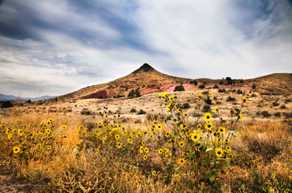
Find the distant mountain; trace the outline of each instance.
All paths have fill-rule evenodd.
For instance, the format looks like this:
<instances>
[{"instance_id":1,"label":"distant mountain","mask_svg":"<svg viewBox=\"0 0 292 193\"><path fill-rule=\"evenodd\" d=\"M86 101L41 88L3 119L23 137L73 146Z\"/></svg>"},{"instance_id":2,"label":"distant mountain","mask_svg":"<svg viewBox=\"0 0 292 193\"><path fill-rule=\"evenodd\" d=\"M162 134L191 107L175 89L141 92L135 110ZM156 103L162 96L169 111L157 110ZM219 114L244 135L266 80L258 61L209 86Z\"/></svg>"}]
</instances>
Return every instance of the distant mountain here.
<instances>
[{"instance_id":1,"label":"distant mountain","mask_svg":"<svg viewBox=\"0 0 292 193\"><path fill-rule=\"evenodd\" d=\"M10 101L23 100L21 97L19 97L12 95L8 95L0 94L0 101Z\"/></svg>"},{"instance_id":2,"label":"distant mountain","mask_svg":"<svg viewBox=\"0 0 292 193\"><path fill-rule=\"evenodd\" d=\"M260 93L271 94L292 94L292 74L290 73L272 74L254 79L240 80L234 80L230 78L222 79L191 79L172 76L161 73L155 69L150 64L145 63L138 69L126 76L107 83L95 85L83 88L77 91L58 97L56 99L63 101L63 100L82 99L99 98L103 99L108 98L112 98L127 97L131 95L143 95L151 93L166 91L173 89L175 86L182 85L188 89L185 90L193 90L205 88L223 88L242 89L248 91L254 89Z\"/></svg>"},{"instance_id":3,"label":"distant mountain","mask_svg":"<svg viewBox=\"0 0 292 193\"><path fill-rule=\"evenodd\" d=\"M0 94L0 102L7 101L26 101L28 100L35 101L48 100L56 97L53 96L48 96L32 97L24 97L24 98L12 95L8 95Z\"/></svg>"},{"instance_id":4,"label":"distant mountain","mask_svg":"<svg viewBox=\"0 0 292 193\"><path fill-rule=\"evenodd\" d=\"M37 97L31 98L26 98L26 100L37 101L48 100L56 97L54 96L50 96L46 95L46 96Z\"/></svg>"}]
</instances>

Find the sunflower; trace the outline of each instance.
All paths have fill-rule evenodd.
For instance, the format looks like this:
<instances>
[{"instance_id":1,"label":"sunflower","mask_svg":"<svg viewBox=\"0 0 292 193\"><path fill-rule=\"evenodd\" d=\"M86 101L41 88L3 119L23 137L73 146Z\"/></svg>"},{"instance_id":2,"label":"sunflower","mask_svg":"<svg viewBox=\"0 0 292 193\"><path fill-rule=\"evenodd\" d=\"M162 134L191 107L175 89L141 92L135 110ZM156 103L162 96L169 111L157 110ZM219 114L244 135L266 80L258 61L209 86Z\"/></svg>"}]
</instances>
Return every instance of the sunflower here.
<instances>
[{"instance_id":1,"label":"sunflower","mask_svg":"<svg viewBox=\"0 0 292 193\"><path fill-rule=\"evenodd\" d=\"M48 128L45 129L45 134L48 135L50 135L52 132L52 130Z\"/></svg>"},{"instance_id":2,"label":"sunflower","mask_svg":"<svg viewBox=\"0 0 292 193\"><path fill-rule=\"evenodd\" d=\"M53 123L53 119L51 118L50 117L47 121L48 126L49 125Z\"/></svg>"},{"instance_id":3,"label":"sunflower","mask_svg":"<svg viewBox=\"0 0 292 193\"><path fill-rule=\"evenodd\" d=\"M212 114L210 112L206 112L208 113L205 113L203 117L204 117L205 122L210 122L208 121L212 120Z\"/></svg>"},{"instance_id":4,"label":"sunflower","mask_svg":"<svg viewBox=\"0 0 292 193\"><path fill-rule=\"evenodd\" d=\"M179 147L182 148L185 146L185 142L182 140L181 139L178 143Z\"/></svg>"},{"instance_id":5,"label":"sunflower","mask_svg":"<svg viewBox=\"0 0 292 193\"><path fill-rule=\"evenodd\" d=\"M201 137L201 133L197 131L193 132L190 134L190 138L194 143L195 141L195 143L199 141Z\"/></svg>"},{"instance_id":6,"label":"sunflower","mask_svg":"<svg viewBox=\"0 0 292 193\"><path fill-rule=\"evenodd\" d=\"M185 166L186 160L184 158L180 158L176 160L177 165L183 166L184 164Z\"/></svg>"},{"instance_id":7,"label":"sunflower","mask_svg":"<svg viewBox=\"0 0 292 193\"><path fill-rule=\"evenodd\" d=\"M139 153L142 154L144 153L144 148L145 147L141 146L139 148Z\"/></svg>"},{"instance_id":8,"label":"sunflower","mask_svg":"<svg viewBox=\"0 0 292 193\"><path fill-rule=\"evenodd\" d=\"M117 142L116 145L116 146L118 149L122 148L122 143L121 142Z\"/></svg>"},{"instance_id":9,"label":"sunflower","mask_svg":"<svg viewBox=\"0 0 292 193\"><path fill-rule=\"evenodd\" d=\"M163 154L164 150L163 148L159 148L158 151L159 154Z\"/></svg>"},{"instance_id":10,"label":"sunflower","mask_svg":"<svg viewBox=\"0 0 292 193\"><path fill-rule=\"evenodd\" d=\"M211 131L213 127L213 124L211 122L207 122L205 125L205 128L209 131Z\"/></svg>"},{"instance_id":11,"label":"sunflower","mask_svg":"<svg viewBox=\"0 0 292 193\"><path fill-rule=\"evenodd\" d=\"M23 136L24 132L22 129L18 129L17 132L18 136Z\"/></svg>"},{"instance_id":12,"label":"sunflower","mask_svg":"<svg viewBox=\"0 0 292 193\"><path fill-rule=\"evenodd\" d=\"M221 134L225 133L226 129L224 127L220 127L218 130L220 134L221 132Z\"/></svg>"},{"instance_id":13,"label":"sunflower","mask_svg":"<svg viewBox=\"0 0 292 193\"><path fill-rule=\"evenodd\" d=\"M165 134L166 137L170 137L171 135L170 131L166 131Z\"/></svg>"},{"instance_id":14,"label":"sunflower","mask_svg":"<svg viewBox=\"0 0 292 193\"><path fill-rule=\"evenodd\" d=\"M224 150L222 148L218 147L216 148L215 149L215 153L218 158L222 158L224 155Z\"/></svg>"},{"instance_id":15,"label":"sunflower","mask_svg":"<svg viewBox=\"0 0 292 193\"><path fill-rule=\"evenodd\" d=\"M120 135L118 134L117 134L114 136L116 141L118 141L120 139Z\"/></svg>"},{"instance_id":16,"label":"sunflower","mask_svg":"<svg viewBox=\"0 0 292 193\"><path fill-rule=\"evenodd\" d=\"M174 101L174 100L176 97L177 96L171 95L169 98L169 100Z\"/></svg>"},{"instance_id":17,"label":"sunflower","mask_svg":"<svg viewBox=\"0 0 292 193\"><path fill-rule=\"evenodd\" d=\"M171 112L173 106L171 105L173 104L168 104L166 107L166 111L169 112Z\"/></svg>"},{"instance_id":18,"label":"sunflower","mask_svg":"<svg viewBox=\"0 0 292 193\"><path fill-rule=\"evenodd\" d=\"M180 127L181 129L185 129L186 127L186 125L182 123L181 122Z\"/></svg>"},{"instance_id":19,"label":"sunflower","mask_svg":"<svg viewBox=\"0 0 292 193\"><path fill-rule=\"evenodd\" d=\"M20 151L21 150L19 146L15 145L17 146L12 147L14 148L12 149L14 154L18 154Z\"/></svg>"},{"instance_id":20,"label":"sunflower","mask_svg":"<svg viewBox=\"0 0 292 193\"><path fill-rule=\"evenodd\" d=\"M144 135L145 134L141 131L138 131L137 134L138 137L143 137Z\"/></svg>"},{"instance_id":21,"label":"sunflower","mask_svg":"<svg viewBox=\"0 0 292 193\"><path fill-rule=\"evenodd\" d=\"M133 138L131 137L130 136L127 140L127 141L129 144L133 144Z\"/></svg>"},{"instance_id":22,"label":"sunflower","mask_svg":"<svg viewBox=\"0 0 292 193\"><path fill-rule=\"evenodd\" d=\"M157 176L157 174L158 174L156 170L152 170L151 173L152 176Z\"/></svg>"},{"instance_id":23,"label":"sunflower","mask_svg":"<svg viewBox=\"0 0 292 193\"><path fill-rule=\"evenodd\" d=\"M5 134L8 135L10 132L10 128L6 128L5 130Z\"/></svg>"},{"instance_id":24,"label":"sunflower","mask_svg":"<svg viewBox=\"0 0 292 193\"><path fill-rule=\"evenodd\" d=\"M145 162L148 158L148 155L144 154L146 155L143 155L143 160L145 160Z\"/></svg>"},{"instance_id":25,"label":"sunflower","mask_svg":"<svg viewBox=\"0 0 292 193\"><path fill-rule=\"evenodd\" d=\"M158 130L162 129L162 125L161 124L157 124L156 127Z\"/></svg>"},{"instance_id":26,"label":"sunflower","mask_svg":"<svg viewBox=\"0 0 292 193\"><path fill-rule=\"evenodd\" d=\"M228 153L231 153L232 150L230 146L226 146L228 147L225 147L225 151Z\"/></svg>"},{"instance_id":27,"label":"sunflower","mask_svg":"<svg viewBox=\"0 0 292 193\"><path fill-rule=\"evenodd\" d=\"M218 106L217 108L216 106L212 108L212 112L216 113L220 113L219 112Z\"/></svg>"},{"instance_id":28,"label":"sunflower","mask_svg":"<svg viewBox=\"0 0 292 193\"><path fill-rule=\"evenodd\" d=\"M149 153L149 148L148 147L144 147L144 153L147 154Z\"/></svg>"},{"instance_id":29,"label":"sunflower","mask_svg":"<svg viewBox=\"0 0 292 193\"><path fill-rule=\"evenodd\" d=\"M7 139L10 140L12 139L13 135L13 133L9 132L7 135Z\"/></svg>"}]
</instances>

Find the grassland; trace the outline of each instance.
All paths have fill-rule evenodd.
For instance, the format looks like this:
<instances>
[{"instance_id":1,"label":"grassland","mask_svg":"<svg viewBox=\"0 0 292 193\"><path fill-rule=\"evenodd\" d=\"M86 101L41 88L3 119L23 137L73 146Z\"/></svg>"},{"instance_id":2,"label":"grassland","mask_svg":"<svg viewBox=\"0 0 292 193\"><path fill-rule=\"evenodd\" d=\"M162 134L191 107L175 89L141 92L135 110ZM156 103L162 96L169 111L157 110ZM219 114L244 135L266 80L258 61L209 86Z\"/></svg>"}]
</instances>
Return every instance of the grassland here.
<instances>
[{"instance_id":1,"label":"grassland","mask_svg":"<svg viewBox=\"0 0 292 193\"><path fill-rule=\"evenodd\" d=\"M0 192L159 192L291 192L291 126L291 102L288 96L264 96L256 92L245 94L232 90L221 93L209 89L208 92L178 92L174 95L165 93L158 95L154 94L132 99L98 100L80 100L73 102L51 104L29 105L13 108L2 112L0 120L0 159L1 163L0 176Z\"/></svg>"}]
</instances>

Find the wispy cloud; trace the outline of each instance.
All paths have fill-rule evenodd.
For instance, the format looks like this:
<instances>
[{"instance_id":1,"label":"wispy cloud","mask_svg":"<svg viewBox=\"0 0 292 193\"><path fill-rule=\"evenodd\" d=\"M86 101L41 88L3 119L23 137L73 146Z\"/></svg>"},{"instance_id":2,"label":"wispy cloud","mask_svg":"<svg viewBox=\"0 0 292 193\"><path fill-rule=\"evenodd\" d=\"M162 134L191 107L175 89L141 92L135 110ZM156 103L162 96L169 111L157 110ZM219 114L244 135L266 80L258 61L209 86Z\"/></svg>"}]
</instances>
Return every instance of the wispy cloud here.
<instances>
[{"instance_id":1,"label":"wispy cloud","mask_svg":"<svg viewBox=\"0 0 292 193\"><path fill-rule=\"evenodd\" d=\"M287 0L234 0L196 1L188 0L176 1L162 0L158 1L150 0L83 0L63 0L38 1L30 0L1 0L0 5L0 92L24 96L57 95L66 93L82 87L101 82L105 82L126 74L145 62L149 62L162 71L180 76L221 78L225 76L248 77L253 77L273 72L291 72L292 66L292 2Z\"/></svg>"}]
</instances>

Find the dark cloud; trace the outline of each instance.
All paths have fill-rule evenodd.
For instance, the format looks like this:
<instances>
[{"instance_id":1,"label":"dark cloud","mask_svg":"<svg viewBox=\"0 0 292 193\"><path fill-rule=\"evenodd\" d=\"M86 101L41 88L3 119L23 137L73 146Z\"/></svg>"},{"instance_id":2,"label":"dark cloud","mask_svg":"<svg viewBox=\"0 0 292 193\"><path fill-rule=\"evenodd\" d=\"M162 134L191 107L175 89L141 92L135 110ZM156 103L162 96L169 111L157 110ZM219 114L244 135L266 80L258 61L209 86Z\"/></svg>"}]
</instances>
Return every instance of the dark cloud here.
<instances>
[{"instance_id":1,"label":"dark cloud","mask_svg":"<svg viewBox=\"0 0 292 193\"><path fill-rule=\"evenodd\" d=\"M292 8L289 4L289 0L255 0L251 1L243 0L235 0L231 2L235 5L231 8L235 9L234 13L230 19L233 24L245 34L247 39L257 38L265 40L273 37L278 35L283 32L282 29L286 31L283 33L287 33L289 26L287 26L287 21L292 20ZM292 26L292 23L289 24Z\"/></svg>"},{"instance_id":2,"label":"dark cloud","mask_svg":"<svg viewBox=\"0 0 292 193\"><path fill-rule=\"evenodd\" d=\"M133 1L121 4L113 9L107 1L87 1L89 0L82 1L76 0L68 1L68 3L70 10L86 18L87 22L95 23L95 20L102 20L107 25L120 33L120 38L109 38L107 34L82 28L82 22L81 25L71 20L69 15L68 18L65 13L63 18L50 19L45 17L50 17L54 18L54 12L47 9L48 13L43 15L40 9L42 2L35 3L31 1L8 0L3 2L3 6L0 7L0 35L10 38L21 40L30 39L43 42L46 41L42 36L39 30L46 31L57 32L78 40L80 43L103 49L111 49L118 46L121 47L128 47L150 53L155 55L156 51L145 45L142 38L143 36L141 31L136 26L132 19L131 13L134 13L136 5ZM104 26L89 26L99 28Z\"/></svg>"},{"instance_id":3,"label":"dark cloud","mask_svg":"<svg viewBox=\"0 0 292 193\"><path fill-rule=\"evenodd\" d=\"M101 18L109 24L113 28L121 33L121 38L113 42L114 46L119 46L126 45L135 49L138 49L147 52L155 53L155 51L145 45L142 39L143 35L141 29L137 27L136 23L133 19L134 14L138 7L137 2L133 0L124 0L119 3L121 4L114 4L116 7L111 7L112 1L101 0L96 2L89 0L79 1L81 0L71 0L72 4L77 12L82 12L83 14L87 14L89 19L94 19L94 17Z\"/></svg>"}]
</instances>

